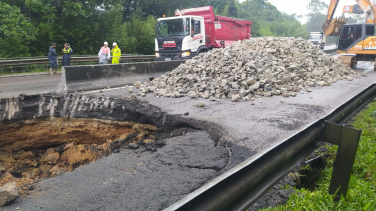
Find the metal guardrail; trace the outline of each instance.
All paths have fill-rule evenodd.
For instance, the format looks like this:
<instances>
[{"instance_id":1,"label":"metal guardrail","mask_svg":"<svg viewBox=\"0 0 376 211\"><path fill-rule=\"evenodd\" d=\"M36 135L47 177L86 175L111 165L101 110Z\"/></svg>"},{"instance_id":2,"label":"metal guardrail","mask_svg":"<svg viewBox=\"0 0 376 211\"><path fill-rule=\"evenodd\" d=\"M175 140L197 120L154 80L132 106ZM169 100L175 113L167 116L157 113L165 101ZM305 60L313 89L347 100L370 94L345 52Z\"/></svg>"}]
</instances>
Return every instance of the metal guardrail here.
<instances>
[{"instance_id":1,"label":"metal guardrail","mask_svg":"<svg viewBox=\"0 0 376 211\"><path fill-rule=\"evenodd\" d=\"M16 60L33 59L40 59L47 58L47 56L33 56L31 57L20 57L4 58L0 58L0 61L9 60ZM93 55L74 55L74 57L93 57ZM124 56L134 56L141 55L143 54L121 54Z\"/></svg>"},{"instance_id":2,"label":"metal guardrail","mask_svg":"<svg viewBox=\"0 0 376 211\"><path fill-rule=\"evenodd\" d=\"M31 59L11 60L0 60L0 67L13 66L18 66L34 64L44 64L49 63L48 59L45 57L43 58ZM154 59L156 55L139 55L135 56L121 56L121 60L147 60ZM84 57L73 57L71 58L71 62L81 62L98 61L98 57L96 56L88 56ZM58 57L58 61L62 61L62 57Z\"/></svg>"},{"instance_id":3,"label":"metal guardrail","mask_svg":"<svg viewBox=\"0 0 376 211\"><path fill-rule=\"evenodd\" d=\"M325 130L326 121L339 124L343 124L346 122L376 97L376 83L369 87L322 118L286 139L264 151L257 154L198 189L172 205L165 210L169 211L176 210L180 211L185 210L189 211L202 210L210 211L213 210L246 210L274 185L300 163L318 147L323 141Z\"/></svg>"}]
</instances>

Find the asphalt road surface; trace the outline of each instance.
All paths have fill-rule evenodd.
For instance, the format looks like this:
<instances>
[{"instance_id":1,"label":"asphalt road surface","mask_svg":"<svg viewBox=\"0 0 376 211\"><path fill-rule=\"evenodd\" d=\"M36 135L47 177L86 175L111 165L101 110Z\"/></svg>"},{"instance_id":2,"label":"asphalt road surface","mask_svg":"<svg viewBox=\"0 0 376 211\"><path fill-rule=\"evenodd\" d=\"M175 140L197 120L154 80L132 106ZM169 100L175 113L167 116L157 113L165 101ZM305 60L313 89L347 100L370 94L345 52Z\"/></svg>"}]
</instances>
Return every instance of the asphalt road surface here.
<instances>
[{"instance_id":1,"label":"asphalt road surface","mask_svg":"<svg viewBox=\"0 0 376 211\"><path fill-rule=\"evenodd\" d=\"M8 76L0 76L0 98L9 97L13 97L17 96L21 94L43 94L52 92L56 92L59 83L61 79L61 74L55 75L50 75L42 74L44 75ZM158 77L165 73L153 73L146 75L132 75L121 77L106 78L106 80L101 79L97 79L82 81L71 81L67 83L68 89L71 90L88 90L99 87L104 88L109 86L116 87L122 86L126 84L131 84L135 81L146 81L150 77Z\"/></svg>"},{"instance_id":2,"label":"asphalt road surface","mask_svg":"<svg viewBox=\"0 0 376 211\"><path fill-rule=\"evenodd\" d=\"M7 77L3 77L5 76L0 77L0 97L8 97L17 96L20 94L38 94L51 92L55 92L58 84L60 82L61 74L54 75L31 75L25 76Z\"/></svg>"},{"instance_id":3,"label":"asphalt road surface","mask_svg":"<svg viewBox=\"0 0 376 211\"><path fill-rule=\"evenodd\" d=\"M149 93L144 99L153 105L161 108L170 114L179 115L189 112L189 117L202 120L213 122L223 127L227 134L233 138L233 142L240 145L259 152L286 138L306 125L316 120L331 111L375 82L376 82L376 72L372 71L373 66L365 62L358 65L364 68L355 70L361 73L366 72L368 77L364 77L350 81L339 81L329 86L310 88L313 92L301 92L295 97L286 98L279 96L256 98L255 105L243 101L235 103L228 99L218 102L207 99L192 99L187 97L181 98L167 98L163 97L157 98ZM101 96L115 96L130 97L130 94L124 89L116 89L112 90L105 90L101 93L96 91L88 92L90 94L95 94ZM194 105L199 101L205 102L205 107L199 108ZM281 99L285 102L281 104Z\"/></svg>"}]
</instances>

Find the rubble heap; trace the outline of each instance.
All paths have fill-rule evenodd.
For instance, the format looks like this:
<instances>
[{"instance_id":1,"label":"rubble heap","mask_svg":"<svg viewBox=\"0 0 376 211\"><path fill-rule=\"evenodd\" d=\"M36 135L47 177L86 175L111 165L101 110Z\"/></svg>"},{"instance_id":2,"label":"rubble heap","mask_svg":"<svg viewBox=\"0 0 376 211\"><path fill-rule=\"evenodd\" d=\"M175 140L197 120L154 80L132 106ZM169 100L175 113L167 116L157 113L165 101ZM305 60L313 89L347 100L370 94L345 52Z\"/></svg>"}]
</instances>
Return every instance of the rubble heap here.
<instances>
[{"instance_id":1,"label":"rubble heap","mask_svg":"<svg viewBox=\"0 0 376 211\"><path fill-rule=\"evenodd\" d=\"M281 95L285 97L296 96L297 92L303 91L310 91L308 87L314 87L329 86L339 80L348 80L350 81L359 76L346 65L322 52L315 46L306 40L299 38L260 37L236 42L232 45L225 48L214 49L207 53L199 55L181 65L172 71L165 74L160 77L146 83L136 82L135 85L142 90L139 95L144 96L149 92L153 92L155 96L176 97L189 96L193 98L201 97L207 99L216 100L220 98L230 98L234 101L247 100L257 97L269 97L275 95ZM128 92L133 92L133 87L127 87Z\"/></svg>"}]
</instances>

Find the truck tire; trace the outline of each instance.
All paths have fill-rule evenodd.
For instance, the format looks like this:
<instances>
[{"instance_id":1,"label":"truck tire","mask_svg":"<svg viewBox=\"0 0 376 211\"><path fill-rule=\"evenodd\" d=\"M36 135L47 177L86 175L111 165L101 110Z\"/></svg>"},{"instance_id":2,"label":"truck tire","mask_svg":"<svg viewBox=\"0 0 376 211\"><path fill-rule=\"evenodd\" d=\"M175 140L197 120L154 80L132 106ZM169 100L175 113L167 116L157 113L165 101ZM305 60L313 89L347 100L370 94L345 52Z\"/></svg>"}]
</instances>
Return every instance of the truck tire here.
<instances>
[{"instance_id":1,"label":"truck tire","mask_svg":"<svg viewBox=\"0 0 376 211\"><path fill-rule=\"evenodd\" d=\"M198 49L197 54L198 55L202 53L210 51L209 50L206 46L202 46Z\"/></svg>"}]
</instances>

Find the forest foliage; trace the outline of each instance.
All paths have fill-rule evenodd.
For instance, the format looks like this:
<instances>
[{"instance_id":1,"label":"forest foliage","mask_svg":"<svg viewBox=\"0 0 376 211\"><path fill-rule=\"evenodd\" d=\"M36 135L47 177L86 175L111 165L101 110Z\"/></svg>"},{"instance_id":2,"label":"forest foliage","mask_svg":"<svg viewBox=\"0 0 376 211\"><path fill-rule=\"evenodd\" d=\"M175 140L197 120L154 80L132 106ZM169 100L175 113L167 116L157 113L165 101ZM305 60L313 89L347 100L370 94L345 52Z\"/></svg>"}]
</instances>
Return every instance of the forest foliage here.
<instances>
[{"instance_id":1,"label":"forest foliage","mask_svg":"<svg viewBox=\"0 0 376 211\"><path fill-rule=\"evenodd\" d=\"M300 23L296 15L289 15L281 12L266 0L246 0L241 3L237 0L77 0L73 1L63 0L0 0L0 58L38 56L46 56L50 42L55 42L59 53L65 42L70 43L76 55L96 55L105 40L110 44L117 42L123 53L154 54L155 27L157 18L173 16L176 9L184 9L212 5L216 14L226 16L252 20L253 24L251 28L253 37L263 36L300 37L308 39L310 19L305 26ZM322 24L321 20L316 24Z\"/></svg>"}]
</instances>

